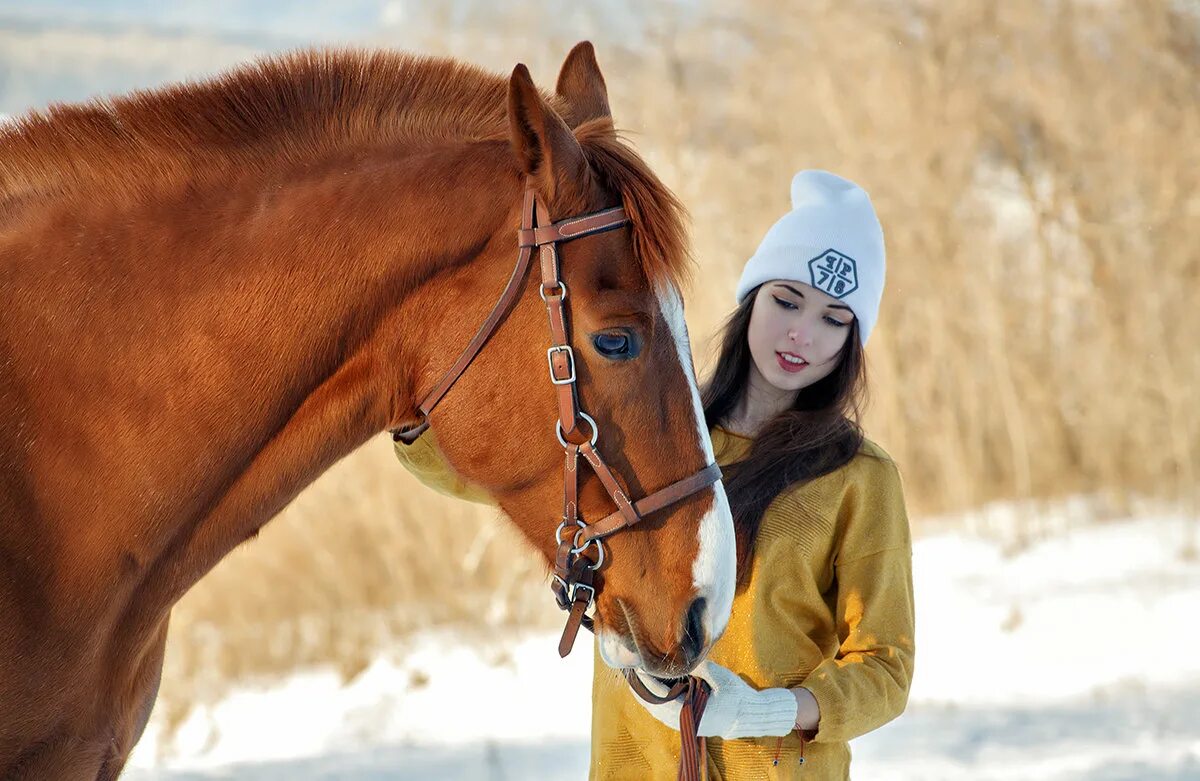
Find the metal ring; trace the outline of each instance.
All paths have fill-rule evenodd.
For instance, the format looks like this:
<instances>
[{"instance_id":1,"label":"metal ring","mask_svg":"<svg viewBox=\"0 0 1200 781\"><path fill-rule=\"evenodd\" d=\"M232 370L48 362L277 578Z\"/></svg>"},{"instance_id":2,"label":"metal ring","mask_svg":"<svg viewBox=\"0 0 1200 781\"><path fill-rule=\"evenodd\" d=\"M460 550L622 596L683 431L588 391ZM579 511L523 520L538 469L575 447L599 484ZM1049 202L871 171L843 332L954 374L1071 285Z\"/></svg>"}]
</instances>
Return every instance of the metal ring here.
<instances>
[{"instance_id":1,"label":"metal ring","mask_svg":"<svg viewBox=\"0 0 1200 781\"><path fill-rule=\"evenodd\" d=\"M598 427L594 419L585 412L580 411L577 414L591 426L592 432L590 441L590 445L594 447L598 439ZM569 443L564 439L561 420L556 421L556 435L560 444L565 448L569 448Z\"/></svg>"},{"instance_id":2,"label":"metal ring","mask_svg":"<svg viewBox=\"0 0 1200 781\"><path fill-rule=\"evenodd\" d=\"M598 552L597 560L589 567L594 571L599 569L605 561L605 551L601 538L594 538L580 547L578 544L579 537L586 529L579 529L575 533L571 550L572 555L581 555L589 547L594 544Z\"/></svg>"},{"instance_id":3,"label":"metal ring","mask_svg":"<svg viewBox=\"0 0 1200 781\"><path fill-rule=\"evenodd\" d=\"M559 546L563 544L562 532L565 530L569 522L565 516L556 529L555 534L556 542ZM575 525L581 530L586 529L586 525L583 520L576 518L574 521ZM575 533L578 535L579 531ZM573 539L573 546L574 544L574 538Z\"/></svg>"},{"instance_id":4,"label":"metal ring","mask_svg":"<svg viewBox=\"0 0 1200 781\"><path fill-rule=\"evenodd\" d=\"M559 279L558 286L561 290L561 300L564 301L567 299L568 289L565 281ZM539 293L544 303L548 303L545 284L543 282L539 287Z\"/></svg>"}]
</instances>

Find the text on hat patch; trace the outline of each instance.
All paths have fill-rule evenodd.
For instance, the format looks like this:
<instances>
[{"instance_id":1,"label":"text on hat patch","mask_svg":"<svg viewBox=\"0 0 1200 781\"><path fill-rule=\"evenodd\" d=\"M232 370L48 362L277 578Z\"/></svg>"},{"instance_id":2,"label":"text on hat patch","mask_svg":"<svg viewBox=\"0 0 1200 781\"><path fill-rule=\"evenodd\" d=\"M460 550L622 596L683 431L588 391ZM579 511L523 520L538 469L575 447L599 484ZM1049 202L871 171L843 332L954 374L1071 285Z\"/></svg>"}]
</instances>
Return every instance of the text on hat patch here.
<instances>
[{"instance_id":1,"label":"text on hat patch","mask_svg":"<svg viewBox=\"0 0 1200 781\"><path fill-rule=\"evenodd\" d=\"M808 261L811 279L811 286L840 299L858 288L857 265L854 259L831 248Z\"/></svg>"}]
</instances>

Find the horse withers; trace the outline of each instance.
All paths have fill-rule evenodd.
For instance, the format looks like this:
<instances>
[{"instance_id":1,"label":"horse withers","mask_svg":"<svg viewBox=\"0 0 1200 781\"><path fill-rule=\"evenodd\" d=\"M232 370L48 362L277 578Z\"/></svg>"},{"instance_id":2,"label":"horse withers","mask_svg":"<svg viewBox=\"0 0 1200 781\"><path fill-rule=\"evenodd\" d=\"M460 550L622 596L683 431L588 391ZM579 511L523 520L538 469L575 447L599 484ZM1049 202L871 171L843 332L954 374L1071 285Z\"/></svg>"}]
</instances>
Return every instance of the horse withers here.
<instances>
[{"instance_id":1,"label":"horse withers","mask_svg":"<svg viewBox=\"0 0 1200 781\"><path fill-rule=\"evenodd\" d=\"M146 725L157 691L170 608L225 555L246 540L331 464L379 433L415 423L420 396L448 370L492 309L513 270L526 187L554 219L624 206L627 223L557 247L571 309L570 337L578 403L596 419L596 433L624 497L646 496L704 468L713 458L698 399L677 288L687 264L680 205L614 132L603 79L589 44L579 44L563 64L554 96L539 92L522 65L507 79L456 62L383 52L308 52L262 61L209 81L27 115L0 132L0 637L0 779L113 779ZM488 342L429 419L451 465L491 494L534 546L553 557L563 489L556 386L547 381L546 290L532 274ZM611 538L597 584L596 624L605 661L674 676L689 670L724 629L734 588L733 522L718 482L653 513ZM589 472L578 485L578 513L584 521L610 515L612 491Z\"/></svg>"}]
</instances>

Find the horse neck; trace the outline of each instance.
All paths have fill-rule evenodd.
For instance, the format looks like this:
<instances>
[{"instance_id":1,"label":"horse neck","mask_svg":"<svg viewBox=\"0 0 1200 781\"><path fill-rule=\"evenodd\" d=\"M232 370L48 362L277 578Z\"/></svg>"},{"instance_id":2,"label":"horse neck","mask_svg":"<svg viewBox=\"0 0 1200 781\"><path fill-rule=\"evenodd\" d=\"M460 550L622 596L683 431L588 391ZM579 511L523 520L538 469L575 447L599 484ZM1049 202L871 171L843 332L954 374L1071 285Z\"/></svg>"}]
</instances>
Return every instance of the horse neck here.
<instances>
[{"instance_id":1,"label":"horse neck","mask_svg":"<svg viewBox=\"0 0 1200 781\"><path fill-rule=\"evenodd\" d=\"M505 159L467 147L452 150L368 158L348 173L341 165L279 197L262 216L244 220L265 222L263 235L246 237L250 254L269 249L273 261L263 271L248 265L239 269L246 287L252 287L253 319L267 327L254 330L262 338L257 351L242 355L243 377L267 391L258 399L242 398L245 410L268 410L259 436L268 443L310 418L318 426L300 441L318 450L306 455L312 466L299 472L300 482L279 498L282 503L333 462L391 424L398 410L411 405L410 367L423 362L432 341L430 309L418 316L412 310L436 297L448 270L468 268L485 279L504 271L479 269L480 250L518 206L519 189L514 171L505 176ZM482 298L467 319L481 320L486 309ZM496 184L511 181L510 192L496 193Z\"/></svg>"},{"instance_id":2,"label":"horse neck","mask_svg":"<svg viewBox=\"0 0 1200 781\"><path fill-rule=\"evenodd\" d=\"M494 159L479 157L479 151L466 147L446 152L368 159L347 173L340 164L289 192L273 195L260 215L239 219L246 227L244 253L265 262L238 265L233 285L245 294L245 306L234 310L224 323L232 340L256 345L241 355L241 378L266 391L260 399L244 398L247 406L262 409L268 398L274 399L277 423L290 416L322 388L356 364L361 368L338 394L343 405L353 396L351 415L338 429L345 432L344 448L352 448L387 426L405 390L401 368L422 360L432 318L407 316L414 302L429 294L447 270L474 265L484 245L517 206L516 175L503 176ZM493 183L511 180L511 193L496 194ZM255 232L252 224L263 223L263 231Z\"/></svg>"},{"instance_id":3,"label":"horse neck","mask_svg":"<svg viewBox=\"0 0 1200 781\"><path fill-rule=\"evenodd\" d=\"M106 554L69 532L78 517L89 518L110 542L114 556L125 551L152 569L177 573L170 583L142 581L141 604L166 608L233 547L253 534L312 480L411 406L411 366L427 354L431 314L412 317L412 308L454 268L476 267L478 258L494 256L496 269L480 269L482 279L502 278L507 261L482 251L497 232L516 249L513 235L500 229L519 208L519 180L500 148L470 148L383 155L332 164L292 183L258 181L156 207L134 220L126 215L120 231L99 218L91 227L125 250L97 265L83 244L74 258L54 258L65 267L97 266L97 278L83 284L115 294L98 296L73 330L94 340L72 354L68 344L43 352L42 367L55 366L64 382L44 376L46 409L70 409L75 413L69 422L47 414L43 442L71 441L78 457L42 504L43 518L88 566L68 567L79 578L110 569ZM461 306L461 329L483 317L492 302L472 296ZM88 393L73 379L87 373ZM443 337L461 338L453 327Z\"/></svg>"}]
</instances>

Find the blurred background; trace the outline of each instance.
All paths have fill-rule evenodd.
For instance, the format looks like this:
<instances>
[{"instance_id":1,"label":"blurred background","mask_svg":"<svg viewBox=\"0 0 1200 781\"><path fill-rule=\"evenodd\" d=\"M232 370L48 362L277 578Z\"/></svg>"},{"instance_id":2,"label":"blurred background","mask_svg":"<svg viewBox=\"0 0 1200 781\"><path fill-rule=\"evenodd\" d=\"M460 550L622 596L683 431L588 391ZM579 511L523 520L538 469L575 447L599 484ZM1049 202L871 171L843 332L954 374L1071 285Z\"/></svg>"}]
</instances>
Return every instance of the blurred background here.
<instances>
[{"instance_id":1,"label":"blurred background","mask_svg":"<svg viewBox=\"0 0 1200 781\"><path fill-rule=\"evenodd\" d=\"M1194 660L1200 611L1200 347L1200 4L1196 0L810 1L726 0L535 2L360 0L297 3L280 0L41 0L0 3L0 112L7 115L209 75L259 56L309 46L391 47L462 58L504 73L522 61L548 89L567 50L582 38L595 42L617 125L690 209L696 274L686 297L693 347L703 377L741 265L787 204L790 175L807 166L833 170L866 186L884 224L889 256L888 290L868 355L872 396L865 428L900 463L916 537L920 650L911 711L857 749L865 778L1200 778L1200 663ZM459 754L382 754L378 767L346 771L354 747L439 744L384 704L353 712L303 748L279 748L279 762L304 754L326 756L322 771L261 763L261 751L237 749L229 733L273 729L260 720L232 729L230 698L295 684L298 672L320 670L331 692L397 687L406 696L436 689L448 648L478 648L482 667L521 674L525 635L549 646L560 617L549 600L541 564L494 511L443 499L417 485L394 461L383 436L327 473L249 544L224 561L174 612L162 694L133 772L157 777L438 777L491 775L540 776L535 718L516 737L452 728ZM586 755L587 670L577 663L567 684L584 712L558 736ZM383 658L396 677L369 686Z\"/></svg>"}]
</instances>

